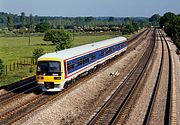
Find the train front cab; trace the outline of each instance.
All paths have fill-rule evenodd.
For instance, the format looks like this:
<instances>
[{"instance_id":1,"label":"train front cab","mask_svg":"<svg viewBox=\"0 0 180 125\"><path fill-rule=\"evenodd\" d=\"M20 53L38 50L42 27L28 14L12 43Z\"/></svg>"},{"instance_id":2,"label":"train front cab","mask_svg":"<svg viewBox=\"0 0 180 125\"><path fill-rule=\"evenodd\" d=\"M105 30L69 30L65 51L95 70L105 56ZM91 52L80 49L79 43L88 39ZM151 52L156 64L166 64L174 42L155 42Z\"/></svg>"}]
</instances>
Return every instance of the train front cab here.
<instances>
[{"instance_id":1,"label":"train front cab","mask_svg":"<svg viewBox=\"0 0 180 125\"><path fill-rule=\"evenodd\" d=\"M61 60L54 58L44 58L42 59L38 59L37 65L36 76L37 83L39 84L41 90L44 91L61 91L63 88L64 79L65 73L63 60Z\"/></svg>"}]
</instances>

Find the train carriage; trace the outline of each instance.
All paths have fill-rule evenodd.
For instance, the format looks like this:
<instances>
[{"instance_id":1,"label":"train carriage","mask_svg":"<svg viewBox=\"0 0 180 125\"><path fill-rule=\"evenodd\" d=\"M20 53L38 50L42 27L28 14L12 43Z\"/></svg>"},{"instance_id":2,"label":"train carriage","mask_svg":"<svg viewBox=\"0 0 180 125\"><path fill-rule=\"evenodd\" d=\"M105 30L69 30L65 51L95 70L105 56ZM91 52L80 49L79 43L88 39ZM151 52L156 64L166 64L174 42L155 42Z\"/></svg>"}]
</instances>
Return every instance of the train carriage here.
<instances>
[{"instance_id":1,"label":"train carriage","mask_svg":"<svg viewBox=\"0 0 180 125\"><path fill-rule=\"evenodd\" d=\"M98 42L84 45L64 50L46 54L38 58L37 68L36 75L37 82L40 86L40 88L44 91L60 91L64 89L70 81L71 81L77 77L82 74L86 74L87 73L92 69L117 55L127 50L126 38L122 37L117 37L111 39L105 40Z\"/></svg>"}]
</instances>

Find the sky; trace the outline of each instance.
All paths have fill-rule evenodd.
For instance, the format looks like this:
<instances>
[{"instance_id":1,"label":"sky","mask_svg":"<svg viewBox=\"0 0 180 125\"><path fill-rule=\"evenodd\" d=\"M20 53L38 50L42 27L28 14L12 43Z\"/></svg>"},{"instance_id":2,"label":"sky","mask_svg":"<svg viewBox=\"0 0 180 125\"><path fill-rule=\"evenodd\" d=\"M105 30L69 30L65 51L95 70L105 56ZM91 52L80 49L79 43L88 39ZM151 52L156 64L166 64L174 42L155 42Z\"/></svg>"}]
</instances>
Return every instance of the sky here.
<instances>
[{"instance_id":1,"label":"sky","mask_svg":"<svg viewBox=\"0 0 180 125\"><path fill-rule=\"evenodd\" d=\"M154 14L158 14L162 15L167 12L172 12L176 14L180 14L180 0L0 0L0 12L4 12L16 14L20 15L21 12L25 12L26 15L33 14L31 15L46 16L59 16L68 17L87 16L102 17L106 16L121 17L150 17Z\"/></svg>"}]
</instances>

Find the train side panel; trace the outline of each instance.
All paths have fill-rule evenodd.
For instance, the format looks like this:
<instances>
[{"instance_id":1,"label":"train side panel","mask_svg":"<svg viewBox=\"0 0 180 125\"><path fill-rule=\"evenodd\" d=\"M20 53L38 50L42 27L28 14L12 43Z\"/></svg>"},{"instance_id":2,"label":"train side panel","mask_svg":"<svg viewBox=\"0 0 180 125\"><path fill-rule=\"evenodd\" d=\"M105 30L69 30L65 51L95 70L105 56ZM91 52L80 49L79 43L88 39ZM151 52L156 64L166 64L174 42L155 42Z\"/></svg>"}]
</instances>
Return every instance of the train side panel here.
<instances>
[{"instance_id":1,"label":"train side panel","mask_svg":"<svg viewBox=\"0 0 180 125\"><path fill-rule=\"evenodd\" d=\"M110 47L109 48L113 47L115 48L116 46L116 50L113 51L113 52L106 55L104 55L101 53L108 49L108 47L101 50L84 55L83 55L80 57L72 59L67 61L67 60L65 61L66 69L66 74L65 78L67 82L68 81L77 77L78 75L83 73L84 72L88 71L93 68L99 64L101 64L107 60L113 58L115 56L120 54L121 53L126 51L127 47L127 45L125 41L123 44L122 43L120 48L118 48L119 43L118 45L114 45ZM89 62L88 60L87 58L89 58ZM95 57L92 56L94 55Z\"/></svg>"}]
</instances>

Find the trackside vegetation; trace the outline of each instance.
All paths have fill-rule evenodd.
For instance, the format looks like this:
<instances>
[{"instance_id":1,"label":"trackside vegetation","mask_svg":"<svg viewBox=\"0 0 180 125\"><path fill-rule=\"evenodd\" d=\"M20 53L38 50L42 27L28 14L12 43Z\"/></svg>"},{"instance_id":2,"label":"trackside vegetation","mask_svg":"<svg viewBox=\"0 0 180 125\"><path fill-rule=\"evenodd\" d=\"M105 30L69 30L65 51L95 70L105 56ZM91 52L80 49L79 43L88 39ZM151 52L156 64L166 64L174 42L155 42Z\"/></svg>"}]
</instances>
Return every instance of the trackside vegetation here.
<instances>
[{"instance_id":1,"label":"trackside vegetation","mask_svg":"<svg viewBox=\"0 0 180 125\"><path fill-rule=\"evenodd\" d=\"M37 60L40 56L44 54L44 49L42 48L37 48L35 49L34 49L33 53L33 57L37 62Z\"/></svg>"},{"instance_id":2,"label":"trackside vegetation","mask_svg":"<svg viewBox=\"0 0 180 125\"><path fill-rule=\"evenodd\" d=\"M160 19L160 23L159 21L161 28L163 28L169 37L171 37L171 38L177 47L180 49L180 15L175 15L174 13L168 12L169 13L165 13Z\"/></svg>"},{"instance_id":3,"label":"trackside vegetation","mask_svg":"<svg viewBox=\"0 0 180 125\"><path fill-rule=\"evenodd\" d=\"M3 61L4 60L0 59L0 78L4 73L4 66Z\"/></svg>"}]
</instances>

